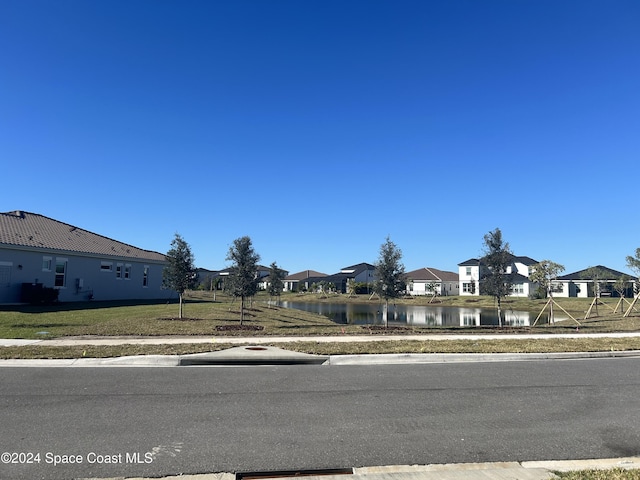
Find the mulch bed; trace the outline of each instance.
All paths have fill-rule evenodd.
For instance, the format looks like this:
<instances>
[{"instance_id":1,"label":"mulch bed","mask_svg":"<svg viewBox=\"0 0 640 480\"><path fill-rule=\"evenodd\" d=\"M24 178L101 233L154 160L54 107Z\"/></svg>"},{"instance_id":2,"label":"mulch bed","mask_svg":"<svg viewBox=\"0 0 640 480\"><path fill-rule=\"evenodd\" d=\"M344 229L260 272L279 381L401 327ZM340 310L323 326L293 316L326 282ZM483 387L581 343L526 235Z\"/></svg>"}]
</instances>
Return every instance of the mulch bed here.
<instances>
[{"instance_id":1,"label":"mulch bed","mask_svg":"<svg viewBox=\"0 0 640 480\"><path fill-rule=\"evenodd\" d=\"M264 329L264 326L254 325L220 325L216 326L216 331L260 331Z\"/></svg>"},{"instance_id":2,"label":"mulch bed","mask_svg":"<svg viewBox=\"0 0 640 480\"><path fill-rule=\"evenodd\" d=\"M413 329L409 327L397 326L392 326L386 327L382 325L363 325L362 328L366 330L380 332L413 332Z\"/></svg>"},{"instance_id":3,"label":"mulch bed","mask_svg":"<svg viewBox=\"0 0 640 480\"><path fill-rule=\"evenodd\" d=\"M165 321L201 321L204 319L199 318L183 317L181 318L177 317L161 317L163 318L158 318L158 320Z\"/></svg>"}]
</instances>

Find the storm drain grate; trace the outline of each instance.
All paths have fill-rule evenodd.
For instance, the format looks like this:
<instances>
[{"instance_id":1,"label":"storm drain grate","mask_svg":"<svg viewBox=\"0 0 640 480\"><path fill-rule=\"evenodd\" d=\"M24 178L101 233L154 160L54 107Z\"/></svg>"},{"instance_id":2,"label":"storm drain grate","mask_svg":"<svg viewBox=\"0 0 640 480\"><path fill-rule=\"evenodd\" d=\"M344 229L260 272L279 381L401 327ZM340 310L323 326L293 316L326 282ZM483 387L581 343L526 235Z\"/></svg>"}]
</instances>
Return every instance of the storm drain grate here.
<instances>
[{"instance_id":1,"label":"storm drain grate","mask_svg":"<svg viewBox=\"0 0 640 480\"><path fill-rule=\"evenodd\" d=\"M353 468L337 468L335 469L328 469L306 470L302 469L298 470L280 471L247 472L241 473L236 473L236 480L259 480L283 478L296 477L322 476L343 475L353 475Z\"/></svg>"}]
</instances>

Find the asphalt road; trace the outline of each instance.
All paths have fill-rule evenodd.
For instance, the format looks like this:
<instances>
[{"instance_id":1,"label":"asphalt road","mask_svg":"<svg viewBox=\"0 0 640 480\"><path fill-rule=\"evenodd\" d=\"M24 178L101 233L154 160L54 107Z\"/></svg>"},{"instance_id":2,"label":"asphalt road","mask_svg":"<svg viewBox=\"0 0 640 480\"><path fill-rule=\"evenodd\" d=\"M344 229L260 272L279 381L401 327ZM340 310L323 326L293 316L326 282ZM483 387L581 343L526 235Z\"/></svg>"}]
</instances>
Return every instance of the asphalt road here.
<instances>
[{"instance_id":1,"label":"asphalt road","mask_svg":"<svg viewBox=\"0 0 640 480\"><path fill-rule=\"evenodd\" d=\"M640 455L640 358L497 363L359 366L200 367L146 368L0 368L0 479L59 479L84 477L151 476L192 473L346 467L379 465L601 458Z\"/></svg>"}]
</instances>

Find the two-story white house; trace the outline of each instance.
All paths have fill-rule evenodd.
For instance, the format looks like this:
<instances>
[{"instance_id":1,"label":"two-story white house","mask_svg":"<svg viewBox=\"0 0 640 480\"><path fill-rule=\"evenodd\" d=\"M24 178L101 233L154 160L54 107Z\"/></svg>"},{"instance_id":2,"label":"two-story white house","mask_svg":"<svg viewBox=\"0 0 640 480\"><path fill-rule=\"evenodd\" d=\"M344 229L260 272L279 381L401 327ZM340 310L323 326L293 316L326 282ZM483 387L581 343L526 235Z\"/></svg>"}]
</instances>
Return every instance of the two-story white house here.
<instances>
[{"instance_id":1,"label":"two-story white house","mask_svg":"<svg viewBox=\"0 0 640 480\"><path fill-rule=\"evenodd\" d=\"M538 263L537 261L525 256L517 256L510 254L511 260L510 264L507 268L506 274L510 275L510 279L512 283L512 291L511 296L524 297L528 297L534 293L538 285L528 279L531 273L531 268ZM460 295L481 295L480 280L487 271L487 267L483 264L481 259L473 258L459 264L459 289Z\"/></svg>"}]
</instances>

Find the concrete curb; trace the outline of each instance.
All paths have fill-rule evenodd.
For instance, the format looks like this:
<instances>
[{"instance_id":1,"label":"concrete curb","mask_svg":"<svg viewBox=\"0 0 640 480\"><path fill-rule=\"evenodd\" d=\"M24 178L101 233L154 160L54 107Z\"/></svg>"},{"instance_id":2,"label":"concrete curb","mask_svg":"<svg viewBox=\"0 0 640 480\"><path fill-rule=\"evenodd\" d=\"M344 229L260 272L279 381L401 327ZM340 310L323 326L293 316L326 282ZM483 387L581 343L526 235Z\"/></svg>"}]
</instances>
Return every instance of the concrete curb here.
<instances>
[{"instance_id":1,"label":"concrete curb","mask_svg":"<svg viewBox=\"0 0 640 480\"><path fill-rule=\"evenodd\" d=\"M640 469L640 457L623 457L625 458L549 461L503 462L448 464L411 465L398 465L363 467L353 468L353 475L315 475L303 476L304 480L346 480L350 478L357 480L423 480L427 478L442 480L544 480L557 478L553 472L561 472L585 470L606 470L615 468L628 469ZM236 473L215 473L173 476L163 477L164 480L236 480ZM116 477L108 479L84 479L87 480L146 480L141 477ZM285 478L274 475L270 477L265 476L261 478Z\"/></svg>"},{"instance_id":2,"label":"concrete curb","mask_svg":"<svg viewBox=\"0 0 640 480\"><path fill-rule=\"evenodd\" d=\"M265 347L267 354L250 357L245 347L237 347L231 349L201 354L175 356L167 355L146 355L109 358L47 359L16 359L0 360L0 367L164 367L187 366L279 365L312 364L328 366L407 364L425 364L448 363L532 361L551 360L564 360L592 358L627 358L640 357L640 351L602 352L541 353L507 354L382 354L318 356L291 352L273 347ZM237 352L229 353L237 348Z\"/></svg>"},{"instance_id":3,"label":"concrete curb","mask_svg":"<svg viewBox=\"0 0 640 480\"><path fill-rule=\"evenodd\" d=\"M330 355L329 365L352 365L399 364L447 363L482 362L530 361L545 360L564 360L573 359L596 358L640 357L640 351L592 352L537 353L516 354L512 353L478 354L471 353L455 354L382 354L350 355Z\"/></svg>"}]
</instances>

